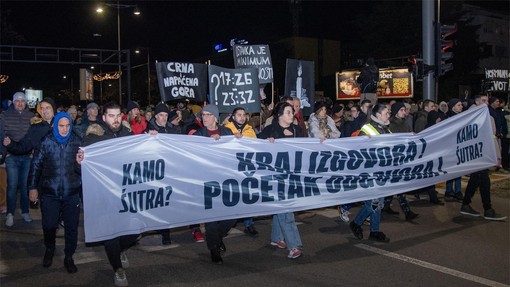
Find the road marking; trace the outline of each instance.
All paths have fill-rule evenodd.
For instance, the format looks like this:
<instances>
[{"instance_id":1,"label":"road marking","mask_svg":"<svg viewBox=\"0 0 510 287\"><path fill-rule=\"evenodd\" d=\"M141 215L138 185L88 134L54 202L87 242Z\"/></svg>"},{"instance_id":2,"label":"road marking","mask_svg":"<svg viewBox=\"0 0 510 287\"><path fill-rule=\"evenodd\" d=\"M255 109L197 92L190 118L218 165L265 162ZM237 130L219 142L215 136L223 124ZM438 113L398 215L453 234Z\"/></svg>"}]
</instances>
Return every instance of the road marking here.
<instances>
[{"instance_id":1,"label":"road marking","mask_svg":"<svg viewBox=\"0 0 510 287\"><path fill-rule=\"evenodd\" d=\"M366 245L367 244L356 244L355 246L362 249L382 255L416 265L436 271L464 279L478 283L488 286L495 287L509 287L510 285L507 285L494 281L480 277L465 273L452 269L410 257L381 249Z\"/></svg>"}]
</instances>

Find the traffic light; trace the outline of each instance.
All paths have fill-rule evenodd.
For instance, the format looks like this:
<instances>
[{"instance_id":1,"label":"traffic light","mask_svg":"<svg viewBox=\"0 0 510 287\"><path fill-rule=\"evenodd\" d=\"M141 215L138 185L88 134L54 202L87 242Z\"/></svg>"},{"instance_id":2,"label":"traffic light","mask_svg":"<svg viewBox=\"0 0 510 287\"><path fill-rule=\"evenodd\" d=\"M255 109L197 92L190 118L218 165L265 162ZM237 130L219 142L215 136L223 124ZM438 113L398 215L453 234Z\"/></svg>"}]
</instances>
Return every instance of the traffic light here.
<instances>
[{"instance_id":1,"label":"traffic light","mask_svg":"<svg viewBox=\"0 0 510 287\"><path fill-rule=\"evenodd\" d=\"M412 73L416 80L420 80L423 79L425 70L425 66L423 62L423 59L415 57L410 57L407 59L408 63L408 71Z\"/></svg>"},{"instance_id":2,"label":"traffic light","mask_svg":"<svg viewBox=\"0 0 510 287\"><path fill-rule=\"evenodd\" d=\"M451 49L455 44L454 40L449 39L447 40L446 38L457 32L457 25L441 25L441 23L436 23L436 74L438 77L443 75L447 72L453 70L453 63L447 62L453 58L453 52L447 50Z\"/></svg>"}]
</instances>

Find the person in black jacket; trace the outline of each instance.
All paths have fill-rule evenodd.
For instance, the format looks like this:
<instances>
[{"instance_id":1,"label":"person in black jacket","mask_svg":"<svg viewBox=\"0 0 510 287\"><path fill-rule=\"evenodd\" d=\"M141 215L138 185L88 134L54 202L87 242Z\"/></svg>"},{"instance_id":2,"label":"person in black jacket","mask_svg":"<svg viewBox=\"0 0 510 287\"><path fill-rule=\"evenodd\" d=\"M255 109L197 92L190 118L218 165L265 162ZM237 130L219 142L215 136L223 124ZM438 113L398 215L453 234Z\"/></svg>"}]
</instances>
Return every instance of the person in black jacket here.
<instances>
[{"instance_id":1,"label":"person in black jacket","mask_svg":"<svg viewBox=\"0 0 510 287\"><path fill-rule=\"evenodd\" d=\"M360 102L366 99L370 100L373 105L377 104L378 99L376 94L377 88L377 84L379 81L379 69L375 64L375 60L372 58L368 58L365 63L364 67L361 69L360 74L356 81L360 84L360 89L361 93L360 98Z\"/></svg>"},{"instance_id":2,"label":"person in black jacket","mask_svg":"<svg viewBox=\"0 0 510 287\"><path fill-rule=\"evenodd\" d=\"M52 132L44 137L39 147L35 150L28 178L29 196L30 201L36 202L40 199L41 203L42 225L46 250L43 261L43 266L47 268L52 265L55 248L56 231L58 227L61 214L65 227L65 251L64 265L69 273L76 273L77 269L72 258L77 246L80 208L80 200L81 178L75 160L81 141L80 137L72 132L72 120L66 112L61 112L55 116Z\"/></svg>"},{"instance_id":3,"label":"person in black jacket","mask_svg":"<svg viewBox=\"0 0 510 287\"><path fill-rule=\"evenodd\" d=\"M103 122L99 124L93 124L88 127L81 145L86 146L101 141L126 136L133 135L133 133L121 123L122 119L121 107L118 104L110 102L103 106ZM102 241L110 264L114 271L114 281L117 286L128 286L128 281L124 269L128 267L129 263L125 251L136 244L139 234L129 234ZM76 160L80 165L86 155L81 149L76 155Z\"/></svg>"},{"instance_id":4,"label":"person in black jacket","mask_svg":"<svg viewBox=\"0 0 510 287\"><path fill-rule=\"evenodd\" d=\"M295 220L294 213L292 212L273 214L272 224L271 245L281 249L288 249L289 253L287 257L290 259L295 259L302 256L302 244L300 235ZM292 105L286 102L280 102L275 108L274 120L271 125L267 126L258 134L258 138L262 139L266 139L270 142L275 142L275 139L286 138L304 137L303 132L299 125L294 124L294 110Z\"/></svg>"},{"instance_id":5,"label":"person in black jacket","mask_svg":"<svg viewBox=\"0 0 510 287\"><path fill-rule=\"evenodd\" d=\"M206 241L208 249L210 250L212 263L223 264L221 253L225 253L226 249L222 239L226 236L235 223L237 219L227 219L229 220L224 220L205 223L206 235ZM208 137L219 140L221 136L234 135L230 129L219 125L218 126L219 114L218 106L211 104L204 106L202 113L202 121L205 126L193 134L194 135Z\"/></svg>"},{"instance_id":6,"label":"person in black jacket","mask_svg":"<svg viewBox=\"0 0 510 287\"><path fill-rule=\"evenodd\" d=\"M156 105L154 113L154 117L148 122L145 132L153 135L157 135L158 133L169 134L180 134L180 126L178 125L181 119L180 112L175 114L175 118L169 123L168 118L170 112L167 106L164 102L161 102ZM157 231L162 235L162 245L171 245L170 233L170 229L162 229Z\"/></svg>"},{"instance_id":7,"label":"person in black jacket","mask_svg":"<svg viewBox=\"0 0 510 287\"><path fill-rule=\"evenodd\" d=\"M181 127L178 125L182 118L179 112L175 112L171 114L171 113L165 103L161 102L156 105L154 113L154 117L148 122L147 127L144 132L154 134L160 133L169 134L181 134ZM171 121L168 121L170 115L172 117ZM151 133L151 131L155 131L157 133Z\"/></svg>"}]
</instances>

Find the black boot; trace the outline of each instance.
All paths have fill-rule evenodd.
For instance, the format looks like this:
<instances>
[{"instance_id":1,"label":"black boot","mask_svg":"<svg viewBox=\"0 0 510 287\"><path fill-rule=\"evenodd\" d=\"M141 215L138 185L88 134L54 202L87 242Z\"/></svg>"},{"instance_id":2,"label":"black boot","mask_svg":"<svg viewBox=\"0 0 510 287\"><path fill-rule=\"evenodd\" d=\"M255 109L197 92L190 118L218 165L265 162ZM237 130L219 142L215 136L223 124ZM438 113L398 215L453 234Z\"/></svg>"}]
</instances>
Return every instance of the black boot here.
<instances>
[{"instance_id":1,"label":"black boot","mask_svg":"<svg viewBox=\"0 0 510 287\"><path fill-rule=\"evenodd\" d=\"M370 232L369 239L370 240L381 242L388 242L391 240L382 232Z\"/></svg>"},{"instance_id":2,"label":"black boot","mask_svg":"<svg viewBox=\"0 0 510 287\"><path fill-rule=\"evenodd\" d=\"M161 231L162 239L162 244L165 245L169 245L171 244L170 233L169 231L163 231L162 233Z\"/></svg>"},{"instance_id":3,"label":"black boot","mask_svg":"<svg viewBox=\"0 0 510 287\"><path fill-rule=\"evenodd\" d=\"M360 240L363 239L363 232L361 226L357 224L353 221L351 221L350 226L350 228L356 238Z\"/></svg>"},{"instance_id":4,"label":"black boot","mask_svg":"<svg viewBox=\"0 0 510 287\"><path fill-rule=\"evenodd\" d=\"M419 215L419 214L412 212L414 211L408 210L405 213L405 217L407 221L410 221L418 217Z\"/></svg>"},{"instance_id":5,"label":"black boot","mask_svg":"<svg viewBox=\"0 0 510 287\"><path fill-rule=\"evenodd\" d=\"M221 253L219 248L214 248L210 250L211 254L211 258L213 263L216 263L220 265L223 264L223 259L222 261Z\"/></svg>"},{"instance_id":6,"label":"black boot","mask_svg":"<svg viewBox=\"0 0 510 287\"><path fill-rule=\"evenodd\" d=\"M47 268L51 266L52 265L54 253L55 249L46 248L46 249L43 260L43 267Z\"/></svg>"},{"instance_id":7,"label":"black boot","mask_svg":"<svg viewBox=\"0 0 510 287\"><path fill-rule=\"evenodd\" d=\"M51 266L52 264L55 249L56 229L43 229L44 243L46 249L43 260L43 267L47 268Z\"/></svg>"},{"instance_id":8,"label":"black boot","mask_svg":"<svg viewBox=\"0 0 510 287\"><path fill-rule=\"evenodd\" d=\"M218 248L220 250L220 254L225 254L227 250L225 245L223 241L221 241Z\"/></svg>"},{"instance_id":9,"label":"black boot","mask_svg":"<svg viewBox=\"0 0 510 287\"><path fill-rule=\"evenodd\" d=\"M76 266L72 257L65 257L64 261L64 265L68 273L76 273L78 270Z\"/></svg>"}]
</instances>

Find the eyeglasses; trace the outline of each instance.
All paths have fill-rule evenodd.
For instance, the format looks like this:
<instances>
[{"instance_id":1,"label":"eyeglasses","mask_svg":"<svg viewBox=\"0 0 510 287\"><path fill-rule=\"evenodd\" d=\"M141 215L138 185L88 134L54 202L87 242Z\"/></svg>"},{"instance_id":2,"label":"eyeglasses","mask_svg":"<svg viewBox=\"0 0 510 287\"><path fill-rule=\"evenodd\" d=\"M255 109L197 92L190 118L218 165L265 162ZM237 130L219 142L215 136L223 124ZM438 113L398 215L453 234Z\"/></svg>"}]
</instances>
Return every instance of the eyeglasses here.
<instances>
[{"instance_id":1,"label":"eyeglasses","mask_svg":"<svg viewBox=\"0 0 510 287\"><path fill-rule=\"evenodd\" d=\"M202 113L202 117L209 117L214 115L210 113Z\"/></svg>"}]
</instances>

